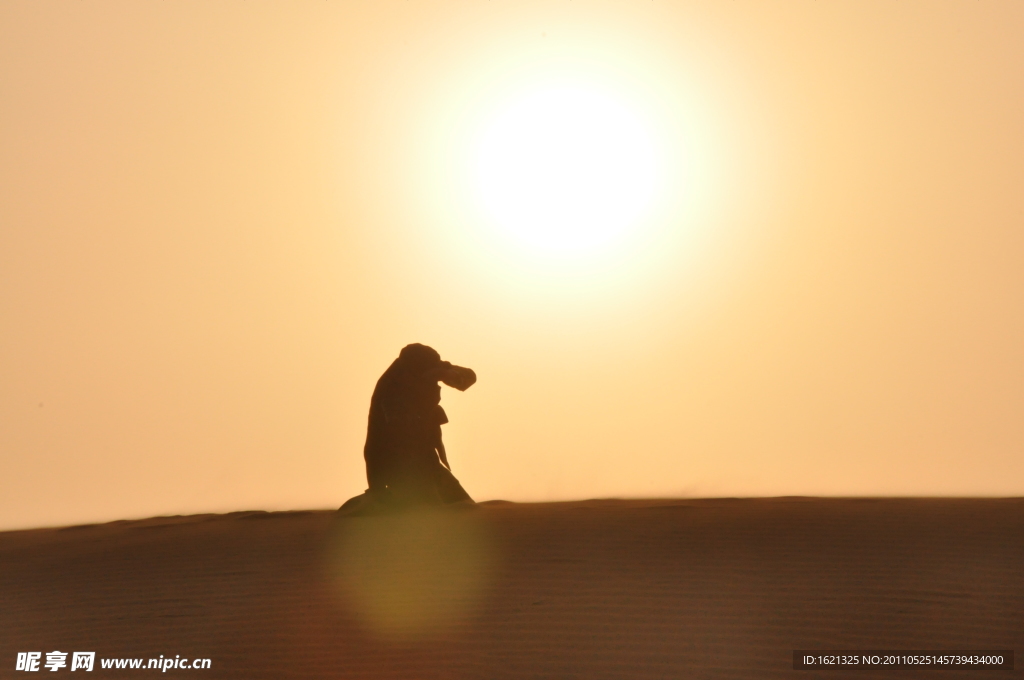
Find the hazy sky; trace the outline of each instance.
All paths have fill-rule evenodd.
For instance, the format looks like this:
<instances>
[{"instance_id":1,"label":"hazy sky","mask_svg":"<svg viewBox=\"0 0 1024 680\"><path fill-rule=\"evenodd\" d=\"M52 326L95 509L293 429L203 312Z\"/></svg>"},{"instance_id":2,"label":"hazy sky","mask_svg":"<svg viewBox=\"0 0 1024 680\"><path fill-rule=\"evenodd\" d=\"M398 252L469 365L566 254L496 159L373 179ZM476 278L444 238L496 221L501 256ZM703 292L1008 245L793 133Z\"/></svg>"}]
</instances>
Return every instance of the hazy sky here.
<instances>
[{"instance_id":1,"label":"hazy sky","mask_svg":"<svg viewBox=\"0 0 1024 680\"><path fill-rule=\"evenodd\" d=\"M423 342L480 375L465 394L444 388L445 437L454 471L475 499L531 500L624 496L787 495L1020 495L1024 489L1024 2L701 2L556 0L552 2L133 2L0 3L0 529L175 513L335 506L366 488L362 452L369 398L377 378L407 342ZM593 159L611 158L616 134L590 133L588 112L623 111L654 149L650 167L614 161L615 185L633 182L649 197L602 247L547 251L505 224L481 197L481 139L502 120L515 120L533 92L582 92L583 109L563 111ZM599 206L583 225L615 215L616 191L583 185ZM544 178L543 162L524 174ZM542 205L530 224L546 224Z\"/></svg>"}]
</instances>

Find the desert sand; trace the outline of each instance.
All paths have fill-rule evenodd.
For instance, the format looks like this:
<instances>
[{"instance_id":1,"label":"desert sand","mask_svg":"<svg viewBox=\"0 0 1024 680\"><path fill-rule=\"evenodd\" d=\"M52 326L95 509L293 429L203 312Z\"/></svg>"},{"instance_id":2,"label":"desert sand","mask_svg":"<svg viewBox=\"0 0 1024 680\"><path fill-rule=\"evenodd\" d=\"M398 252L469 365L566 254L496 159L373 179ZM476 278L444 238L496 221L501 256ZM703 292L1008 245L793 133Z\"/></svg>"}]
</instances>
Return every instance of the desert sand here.
<instances>
[{"instance_id":1,"label":"desert sand","mask_svg":"<svg viewBox=\"0 0 1024 680\"><path fill-rule=\"evenodd\" d=\"M96 670L86 677L153 677L157 670L102 670L100 658L176 656L211 659L210 670L167 670L168 675L207 678L541 678L1004 677L1021 674L1019 659L1015 671L794 671L791 654L802 649L1024 649L1024 499L780 499L608 500L535 504L492 502L465 509L348 518L331 511L255 512L176 517L0 533L0 677L33 677L14 671L17 652L96 651Z\"/></svg>"}]
</instances>

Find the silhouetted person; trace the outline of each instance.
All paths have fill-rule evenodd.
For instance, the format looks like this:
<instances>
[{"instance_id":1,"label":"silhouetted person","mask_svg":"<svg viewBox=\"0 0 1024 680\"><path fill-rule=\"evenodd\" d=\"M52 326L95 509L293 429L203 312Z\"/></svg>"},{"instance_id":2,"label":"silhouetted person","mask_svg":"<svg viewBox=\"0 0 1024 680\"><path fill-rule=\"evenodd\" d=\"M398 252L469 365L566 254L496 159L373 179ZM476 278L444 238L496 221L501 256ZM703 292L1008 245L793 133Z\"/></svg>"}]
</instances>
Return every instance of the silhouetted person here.
<instances>
[{"instance_id":1,"label":"silhouetted person","mask_svg":"<svg viewBox=\"0 0 1024 680\"><path fill-rule=\"evenodd\" d=\"M471 370L443 361L435 350L422 344L412 344L403 348L399 356L378 380L371 399L367 435L364 451L369 488L366 495L387 504L422 503L449 503L472 500L451 472L442 440L441 425L449 421L440 403L440 389L439 381L463 391L476 382L476 374Z\"/></svg>"}]
</instances>

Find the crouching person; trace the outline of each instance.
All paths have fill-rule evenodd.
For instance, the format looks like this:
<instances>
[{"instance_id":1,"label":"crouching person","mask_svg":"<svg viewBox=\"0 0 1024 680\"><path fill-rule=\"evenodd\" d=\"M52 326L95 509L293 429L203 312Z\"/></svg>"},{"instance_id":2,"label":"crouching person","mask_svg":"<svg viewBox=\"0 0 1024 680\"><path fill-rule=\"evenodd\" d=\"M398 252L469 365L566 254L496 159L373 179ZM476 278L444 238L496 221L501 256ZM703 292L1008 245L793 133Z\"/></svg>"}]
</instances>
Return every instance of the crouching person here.
<instances>
[{"instance_id":1,"label":"crouching person","mask_svg":"<svg viewBox=\"0 0 1024 680\"><path fill-rule=\"evenodd\" d=\"M341 509L356 509L369 503L391 506L472 502L471 498L452 473L442 440L441 425L449 421L440 403L441 382L463 391L476 382L476 375L472 370L443 361L434 349L419 343L404 347L399 356L378 380L371 399L364 455L369 489L366 493L347 502Z\"/></svg>"}]
</instances>

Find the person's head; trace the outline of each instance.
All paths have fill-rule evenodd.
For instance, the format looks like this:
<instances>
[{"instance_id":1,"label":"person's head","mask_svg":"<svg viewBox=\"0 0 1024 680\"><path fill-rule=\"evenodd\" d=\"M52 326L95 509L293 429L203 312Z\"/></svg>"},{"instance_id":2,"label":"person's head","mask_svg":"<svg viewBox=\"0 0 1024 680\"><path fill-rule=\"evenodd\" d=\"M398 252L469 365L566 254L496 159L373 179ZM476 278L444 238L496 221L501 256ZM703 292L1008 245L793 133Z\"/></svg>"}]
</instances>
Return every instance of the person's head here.
<instances>
[{"instance_id":1,"label":"person's head","mask_svg":"<svg viewBox=\"0 0 1024 680\"><path fill-rule=\"evenodd\" d=\"M450 386L463 391L476 382L475 372L468 368L454 365L446 361L442 361L438 352L431 347L417 343L413 343L403 348L400 353L398 361L403 370L416 377L426 379L435 382L439 380Z\"/></svg>"},{"instance_id":2,"label":"person's head","mask_svg":"<svg viewBox=\"0 0 1024 680\"><path fill-rule=\"evenodd\" d=\"M406 345L401 351L398 360L403 369L411 373L418 374L426 373L438 370L442 362L439 353L431 347L417 343Z\"/></svg>"}]
</instances>

